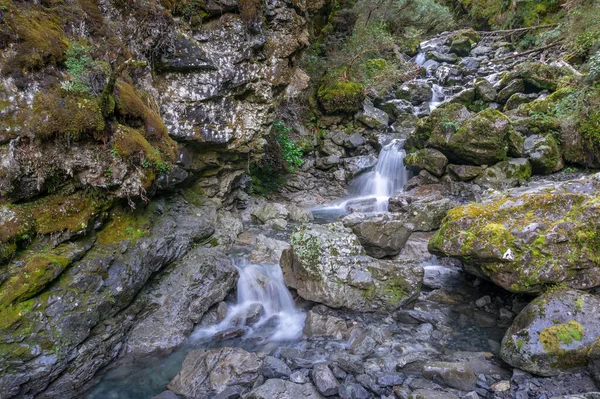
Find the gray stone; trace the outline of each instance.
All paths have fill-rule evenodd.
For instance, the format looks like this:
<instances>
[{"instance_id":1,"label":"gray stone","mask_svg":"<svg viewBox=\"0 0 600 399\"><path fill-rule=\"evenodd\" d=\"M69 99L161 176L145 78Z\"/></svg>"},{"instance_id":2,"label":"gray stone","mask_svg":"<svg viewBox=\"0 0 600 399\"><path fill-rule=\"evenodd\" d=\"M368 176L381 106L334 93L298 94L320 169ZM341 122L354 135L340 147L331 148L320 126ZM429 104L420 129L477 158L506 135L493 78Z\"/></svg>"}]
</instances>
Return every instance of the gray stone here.
<instances>
[{"instance_id":1,"label":"gray stone","mask_svg":"<svg viewBox=\"0 0 600 399\"><path fill-rule=\"evenodd\" d=\"M180 397L173 392L167 390L158 395L153 397L152 399L180 399Z\"/></svg>"},{"instance_id":2,"label":"gray stone","mask_svg":"<svg viewBox=\"0 0 600 399\"><path fill-rule=\"evenodd\" d=\"M475 83L476 97L481 100L487 102L495 102L497 95L497 91L490 82L486 79L482 78L478 78Z\"/></svg>"},{"instance_id":3,"label":"gray stone","mask_svg":"<svg viewBox=\"0 0 600 399\"><path fill-rule=\"evenodd\" d=\"M501 103L506 103L510 97L517 93L523 93L525 90L525 84L524 80L520 79L512 80L508 85L498 92L497 101Z\"/></svg>"},{"instance_id":4,"label":"gray stone","mask_svg":"<svg viewBox=\"0 0 600 399\"><path fill-rule=\"evenodd\" d=\"M348 327L346 323L343 319L333 316L315 313L314 309L308 312L303 330L303 334L309 337L316 337L320 336L327 337L331 337L335 339L342 339L347 332Z\"/></svg>"},{"instance_id":5,"label":"gray stone","mask_svg":"<svg viewBox=\"0 0 600 399\"><path fill-rule=\"evenodd\" d=\"M387 129L389 122L389 115L385 111L375 108L369 100L365 100L363 107L363 111L356 115L356 119L364 124L369 127L373 129L383 127Z\"/></svg>"},{"instance_id":6,"label":"gray stone","mask_svg":"<svg viewBox=\"0 0 600 399\"><path fill-rule=\"evenodd\" d=\"M275 203L265 203L267 204L260 205L253 209L251 212L252 217L258 221L264 224L271 220L276 219L288 219L289 212L285 206L286 205Z\"/></svg>"},{"instance_id":7,"label":"gray stone","mask_svg":"<svg viewBox=\"0 0 600 399\"><path fill-rule=\"evenodd\" d=\"M433 51L427 54L428 59L432 59L439 62L445 62L450 64L454 64L458 62L459 58L456 54L450 53L442 53L437 51Z\"/></svg>"},{"instance_id":8,"label":"gray stone","mask_svg":"<svg viewBox=\"0 0 600 399\"><path fill-rule=\"evenodd\" d=\"M291 370L283 360L276 358L272 356L267 356L264 360L261 371L262 375L268 378L274 378L289 377L291 373Z\"/></svg>"},{"instance_id":9,"label":"gray stone","mask_svg":"<svg viewBox=\"0 0 600 399\"><path fill-rule=\"evenodd\" d=\"M373 396L364 388L360 384L354 383L343 383L339 388L339 395L341 399L369 399Z\"/></svg>"},{"instance_id":10,"label":"gray stone","mask_svg":"<svg viewBox=\"0 0 600 399\"><path fill-rule=\"evenodd\" d=\"M308 382L308 379L306 375L301 371L294 371L289 377L290 381L299 384L303 384Z\"/></svg>"},{"instance_id":11,"label":"gray stone","mask_svg":"<svg viewBox=\"0 0 600 399\"><path fill-rule=\"evenodd\" d=\"M396 97L401 100L406 100L415 105L418 105L428 101L433 97L433 90L428 82L415 80L402 84L396 92ZM404 110L408 110L408 105L403 103L395 102L394 107L399 113L400 111L399 106L404 114L408 114L408 112L404 112Z\"/></svg>"},{"instance_id":12,"label":"gray stone","mask_svg":"<svg viewBox=\"0 0 600 399\"><path fill-rule=\"evenodd\" d=\"M483 169L479 166L463 165L459 165L449 164L447 167L448 172L449 172L452 179L463 182L468 181L474 180L476 178L482 173Z\"/></svg>"},{"instance_id":13,"label":"gray stone","mask_svg":"<svg viewBox=\"0 0 600 399\"><path fill-rule=\"evenodd\" d=\"M512 159L508 161L504 161L497 164L484 170L481 175L474 180L475 184L485 188L491 188L499 190L526 184L531 177L532 172L529 160L525 158L519 158L517 159Z\"/></svg>"},{"instance_id":14,"label":"gray stone","mask_svg":"<svg viewBox=\"0 0 600 399\"><path fill-rule=\"evenodd\" d=\"M531 163L533 172L537 174L549 174L561 170L564 165L559 145L554 137L550 134L546 134L544 135L531 135L525 139L524 148L524 153L529 159Z\"/></svg>"},{"instance_id":15,"label":"gray stone","mask_svg":"<svg viewBox=\"0 0 600 399\"><path fill-rule=\"evenodd\" d=\"M311 374L312 380L315 386L320 393L325 396L332 396L337 394L339 387L339 383L333 374L327 363L321 363L314 366Z\"/></svg>"},{"instance_id":16,"label":"gray stone","mask_svg":"<svg viewBox=\"0 0 600 399\"><path fill-rule=\"evenodd\" d=\"M287 242L277 240L264 236L263 234L256 236L254 248L248 257L248 261L258 264L278 264L280 260L282 252L290 246Z\"/></svg>"},{"instance_id":17,"label":"gray stone","mask_svg":"<svg viewBox=\"0 0 600 399\"><path fill-rule=\"evenodd\" d=\"M397 386L401 385L404 381L405 379L404 374L400 373L388 373L390 374L385 374L378 376L377 381L378 385L382 386L383 387L390 387Z\"/></svg>"},{"instance_id":18,"label":"gray stone","mask_svg":"<svg viewBox=\"0 0 600 399\"><path fill-rule=\"evenodd\" d=\"M203 350L192 351L187 355L180 371L174 379L169 383L168 388L177 394L187 397L200 397L209 393L220 393L230 386L236 385L250 388L259 377L264 355L254 353L250 353L238 348L223 348L209 351Z\"/></svg>"},{"instance_id":19,"label":"gray stone","mask_svg":"<svg viewBox=\"0 0 600 399\"><path fill-rule=\"evenodd\" d=\"M386 214L378 214L374 215L370 214L353 213L341 220L344 226L351 228L353 233L357 236L361 244L364 248L367 254L376 258L382 258L388 256L393 256L399 254L412 232L411 226L407 224L405 218Z\"/></svg>"},{"instance_id":20,"label":"gray stone","mask_svg":"<svg viewBox=\"0 0 600 399\"><path fill-rule=\"evenodd\" d=\"M244 397L247 399L296 399L300 398L311 399L319 399L323 398L312 384L297 384L292 382L279 379L269 379L262 385L254 389Z\"/></svg>"},{"instance_id":21,"label":"gray stone","mask_svg":"<svg viewBox=\"0 0 600 399\"><path fill-rule=\"evenodd\" d=\"M438 362L433 362L431 363L427 363L423 368L423 374L426 378L440 380L446 385L450 387L464 391L470 391L476 388L477 378L473 371L468 364L464 363Z\"/></svg>"},{"instance_id":22,"label":"gray stone","mask_svg":"<svg viewBox=\"0 0 600 399\"><path fill-rule=\"evenodd\" d=\"M311 225L300 226L292 235L291 240L292 248L283 253L281 264L286 285L295 289L302 298L337 308L344 308L364 312L387 312L392 311L413 300L418 296L423 273L422 269L413 262L401 260L395 261L382 261L367 256L358 238L339 222L325 226Z\"/></svg>"}]
</instances>

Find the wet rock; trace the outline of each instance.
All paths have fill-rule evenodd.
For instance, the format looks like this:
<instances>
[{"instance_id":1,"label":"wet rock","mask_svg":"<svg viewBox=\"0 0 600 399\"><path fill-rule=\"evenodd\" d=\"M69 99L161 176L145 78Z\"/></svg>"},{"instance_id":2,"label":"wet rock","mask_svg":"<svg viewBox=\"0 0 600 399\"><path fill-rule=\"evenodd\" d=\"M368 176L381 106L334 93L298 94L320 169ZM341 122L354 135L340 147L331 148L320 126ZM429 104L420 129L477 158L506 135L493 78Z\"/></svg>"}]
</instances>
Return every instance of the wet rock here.
<instances>
[{"instance_id":1,"label":"wet rock","mask_svg":"<svg viewBox=\"0 0 600 399\"><path fill-rule=\"evenodd\" d=\"M562 372L587 365L588 359L586 355L600 334L600 320L595 316L600 309L600 301L595 296L574 290L559 289L545 294L537 298L526 307L517 317L503 339L501 355L504 360L513 366L537 375L548 376L557 375Z\"/></svg>"},{"instance_id":2,"label":"wet rock","mask_svg":"<svg viewBox=\"0 0 600 399\"><path fill-rule=\"evenodd\" d=\"M257 303L249 305L245 311L243 315L241 315L233 321L234 325L242 326L244 325L251 326L257 323L265 313L264 305Z\"/></svg>"},{"instance_id":3,"label":"wet rock","mask_svg":"<svg viewBox=\"0 0 600 399\"><path fill-rule=\"evenodd\" d=\"M549 174L561 170L564 165L559 146L554 137L550 134L544 135L533 135L526 138L524 145L524 154L529 158L534 173L539 174Z\"/></svg>"},{"instance_id":4,"label":"wet rock","mask_svg":"<svg viewBox=\"0 0 600 399\"><path fill-rule=\"evenodd\" d=\"M427 297L428 300L439 303L448 304L460 304L465 302L465 298L460 294L449 290L444 288L440 288L431 292Z\"/></svg>"},{"instance_id":5,"label":"wet rock","mask_svg":"<svg viewBox=\"0 0 600 399\"><path fill-rule=\"evenodd\" d=\"M155 308L134 326L131 332L127 343L128 351L139 355L171 350L182 343L209 307L223 300L235 283L237 278L237 272L228 257L218 249L210 249L199 247L189 252L185 257L165 271L164 275L154 287L141 295L146 302L149 309Z\"/></svg>"},{"instance_id":6,"label":"wet rock","mask_svg":"<svg viewBox=\"0 0 600 399\"><path fill-rule=\"evenodd\" d=\"M433 51L429 53L428 52L427 57L430 59L434 60L438 62L445 62L450 64L454 64L458 62L459 58L456 54L448 53L442 53L437 51Z\"/></svg>"},{"instance_id":7,"label":"wet rock","mask_svg":"<svg viewBox=\"0 0 600 399\"><path fill-rule=\"evenodd\" d=\"M464 391L470 391L476 388L477 378L471 368L467 364L463 363L437 362L427 363L423 368L423 375L427 378L432 379L438 379L446 385L450 387Z\"/></svg>"},{"instance_id":8,"label":"wet rock","mask_svg":"<svg viewBox=\"0 0 600 399\"><path fill-rule=\"evenodd\" d=\"M428 148L410 154L405 157L404 160L405 165L411 170L416 173L420 173L420 170L424 169L430 172L435 176L440 177L444 174L447 163L448 165L448 160L444 154L437 150Z\"/></svg>"},{"instance_id":9,"label":"wet rock","mask_svg":"<svg viewBox=\"0 0 600 399\"><path fill-rule=\"evenodd\" d=\"M176 395L174 392L170 391L167 390L158 395L153 397L152 399L180 399L180 396Z\"/></svg>"},{"instance_id":10,"label":"wet rock","mask_svg":"<svg viewBox=\"0 0 600 399\"><path fill-rule=\"evenodd\" d=\"M512 197L492 199L479 204L472 204L451 210L440 230L429 242L429 251L438 255L455 257L462 261L466 271L491 281L509 291L534 293L543 291L545 286L562 282L575 289L588 289L600 285L596 256L581 249L590 244L581 243L582 234L578 240L572 232L595 231L596 226L591 220L597 220L599 210L594 204L597 199L594 188L599 183L592 179L567 182L550 190L538 193L534 191ZM579 254L575 259L573 253Z\"/></svg>"},{"instance_id":11,"label":"wet rock","mask_svg":"<svg viewBox=\"0 0 600 399\"><path fill-rule=\"evenodd\" d=\"M276 378L289 377L291 373L291 370L283 360L276 358L272 356L267 356L264 360L261 370L262 375L267 378Z\"/></svg>"},{"instance_id":12,"label":"wet rock","mask_svg":"<svg viewBox=\"0 0 600 399\"><path fill-rule=\"evenodd\" d=\"M401 100L405 100L415 105L418 105L431 100L433 96L433 91L429 83L422 81L413 80L402 85L400 87L396 92L396 97ZM407 105L400 105L400 103L396 102L395 105L400 106L404 110L408 110Z\"/></svg>"},{"instance_id":13,"label":"wet rock","mask_svg":"<svg viewBox=\"0 0 600 399\"><path fill-rule=\"evenodd\" d=\"M346 171L346 175L351 178L374 167L378 161L376 157L372 155L366 155L364 156L359 156L355 157L347 158L343 160L343 165Z\"/></svg>"},{"instance_id":14,"label":"wet rock","mask_svg":"<svg viewBox=\"0 0 600 399\"><path fill-rule=\"evenodd\" d=\"M388 101L382 104L380 108L390 115L396 119L400 119L414 114L414 108L411 97L410 87L406 87L406 90L403 90L401 94L407 99L396 99ZM422 94L416 91L411 95L415 97L415 102L418 98L419 102L428 101L428 100L421 101L423 97L429 96L429 100L431 97L424 89ZM428 85L427 88L431 91Z\"/></svg>"},{"instance_id":15,"label":"wet rock","mask_svg":"<svg viewBox=\"0 0 600 399\"><path fill-rule=\"evenodd\" d=\"M463 182L474 180L476 178L482 173L483 170L484 169L478 166L464 165L458 165L450 164L446 167L452 179Z\"/></svg>"},{"instance_id":16,"label":"wet rock","mask_svg":"<svg viewBox=\"0 0 600 399\"><path fill-rule=\"evenodd\" d=\"M371 399L372 395L361 385L356 383L342 383L339 388L339 395L341 399Z\"/></svg>"},{"instance_id":17,"label":"wet rock","mask_svg":"<svg viewBox=\"0 0 600 399\"><path fill-rule=\"evenodd\" d=\"M459 399L459 397L451 393L448 393L439 391L420 389L418 389L411 393L411 399Z\"/></svg>"},{"instance_id":18,"label":"wet rock","mask_svg":"<svg viewBox=\"0 0 600 399\"><path fill-rule=\"evenodd\" d=\"M387 128L389 124L389 115L384 111L374 107L372 103L368 100L365 100L363 107L363 111L356 115L356 119L372 129L383 127Z\"/></svg>"},{"instance_id":19,"label":"wet rock","mask_svg":"<svg viewBox=\"0 0 600 399\"><path fill-rule=\"evenodd\" d=\"M315 386L320 393L325 396L332 396L337 394L340 385L327 364L322 363L314 366L311 375L312 380Z\"/></svg>"},{"instance_id":20,"label":"wet rock","mask_svg":"<svg viewBox=\"0 0 600 399\"><path fill-rule=\"evenodd\" d=\"M241 328L230 328L219 332L215 334L214 333L213 339L220 341L236 338L241 336L248 332L248 329L244 327L239 327Z\"/></svg>"},{"instance_id":21,"label":"wet rock","mask_svg":"<svg viewBox=\"0 0 600 399\"><path fill-rule=\"evenodd\" d=\"M357 236L367 255L377 258L382 258L399 254L410 235L412 231L411 226L407 224L405 218L399 217L395 217L389 214L377 214L373 215L356 213L353 213L342 220L344 226L351 228L353 233Z\"/></svg>"},{"instance_id":22,"label":"wet rock","mask_svg":"<svg viewBox=\"0 0 600 399\"><path fill-rule=\"evenodd\" d=\"M487 79L481 78L477 78L475 83L476 97L481 100L487 102L495 102L497 95L497 91L493 86Z\"/></svg>"},{"instance_id":23,"label":"wet rock","mask_svg":"<svg viewBox=\"0 0 600 399\"><path fill-rule=\"evenodd\" d=\"M346 321L337 317L324 314L319 314L314 309L308 312L303 330L303 334L309 337L319 337L317 336L331 337L335 339L342 339L347 332L348 328Z\"/></svg>"},{"instance_id":24,"label":"wet rock","mask_svg":"<svg viewBox=\"0 0 600 399\"><path fill-rule=\"evenodd\" d=\"M365 312L386 312L396 309L417 298L422 278L422 269L411 261L383 261L368 257L358 238L340 223L336 223L323 226L307 225L297 228L291 238L292 249L284 251L281 262L285 281L288 286L296 289L299 295L305 299L321 303L334 308L342 308Z\"/></svg>"},{"instance_id":25,"label":"wet rock","mask_svg":"<svg viewBox=\"0 0 600 399\"><path fill-rule=\"evenodd\" d=\"M290 381L294 383L300 384L304 384L308 382L308 379L306 375L301 371L294 371L289 377Z\"/></svg>"},{"instance_id":26,"label":"wet rock","mask_svg":"<svg viewBox=\"0 0 600 399\"><path fill-rule=\"evenodd\" d=\"M364 358L372 354L377 344L377 342L366 332L360 334L352 339L351 338L349 349L352 354L360 356Z\"/></svg>"},{"instance_id":27,"label":"wet rock","mask_svg":"<svg viewBox=\"0 0 600 399\"><path fill-rule=\"evenodd\" d=\"M386 387L390 387L402 385L405 379L405 377L403 373L390 373L388 374L384 374L377 377L377 383L379 386Z\"/></svg>"},{"instance_id":28,"label":"wet rock","mask_svg":"<svg viewBox=\"0 0 600 399\"><path fill-rule=\"evenodd\" d=\"M341 351L336 353L331 356L331 361L335 362L341 369L348 373L353 374L363 374L365 369L362 357L356 355L352 355L346 352Z\"/></svg>"},{"instance_id":29,"label":"wet rock","mask_svg":"<svg viewBox=\"0 0 600 399\"><path fill-rule=\"evenodd\" d=\"M331 134L331 140L336 144L344 147L350 149L355 149L364 145L366 142L365 138L359 133L354 133L349 135L342 131L333 131Z\"/></svg>"},{"instance_id":30,"label":"wet rock","mask_svg":"<svg viewBox=\"0 0 600 399\"><path fill-rule=\"evenodd\" d=\"M462 68L463 72L469 74L477 72L480 66L480 62L477 58L473 57L466 57L464 58L463 58L459 61L458 65Z\"/></svg>"},{"instance_id":31,"label":"wet rock","mask_svg":"<svg viewBox=\"0 0 600 399\"><path fill-rule=\"evenodd\" d=\"M491 188L499 190L515 187L520 185L524 185L530 180L532 173L531 165L528 159L524 158L519 158L501 162L500 162L484 170L479 177L474 180L475 183L484 188Z\"/></svg>"},{"instance_id":32,"label":"wet rock","mask_svg":"<svg viewBox=\"0 0 600 399\"><path fill-rule=\"evenodd\" d=\"M312 384L297 384L292 382L279 379L269 379L264 384L253 390L244 397L247 399L295 399L299 398L314 399L319 399L323 398Z\"/></svg>"},{"instance_id":33,"label":"wet rock","mask_svg":"<svg viewBox=\"0 0 600 399\"><path fill-rule=\"evenodd\" d=\"M192 351L187 356L178 375L169 383L168 388L177 394L187 397L199 397L211 393L215 394L223 391L230 386L240 386L250 388L259 377L264 355L262 354L250 353L238 348L223 348L209 351L204 350Z\"/></svg>"}]
</instances>

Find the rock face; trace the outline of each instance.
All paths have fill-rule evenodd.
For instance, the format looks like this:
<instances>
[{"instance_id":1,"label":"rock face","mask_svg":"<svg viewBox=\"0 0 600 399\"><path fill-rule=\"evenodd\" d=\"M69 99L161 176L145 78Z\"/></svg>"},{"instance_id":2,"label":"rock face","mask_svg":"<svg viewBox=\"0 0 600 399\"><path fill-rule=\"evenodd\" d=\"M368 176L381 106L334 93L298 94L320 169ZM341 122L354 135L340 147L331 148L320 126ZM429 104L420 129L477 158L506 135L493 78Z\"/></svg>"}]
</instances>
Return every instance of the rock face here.
<instances>
[{"instance_id":1,"label":"rock face","mask_svg":"<svg viewBox=\"0 0 600 399\"><path fill-rule=\"evenodd\" d=\"M180 196L174 196L168 200L158 199L133 215L127 211L115 212L102 230L92 235L96 246L90 246L71 261L66 260L68 267L39 294L21 297L8 305L0 305L0 341L6 350L0 354L2 364L12 365L0 371L0 390L5 397L27 394L46 398L71 396L99 370L117 357L129 331L147 302L134 299L152 275L168 264L184 256L194 243L210 237L214 230L215 210L210 207L199 207L189 203ZM190 297L187 305L201 311L203 307L192 294L210 293L212 287L194 287L194 277L199 278L202 274L202 268L192 268L182 272L183 281L176 283L187 287ZM20 264L10 263L7 270L9 278L4 287L20 274ZM185 325L174 327L177 332L190 328L190 319L181 319ZM28 261L28 255L24 253L14 262ZM186 306L185 301L173 306L173 310ZM63 257L48 254L58 261ZM212 272L206 272L205 276L210 279ZM46 360L41 363L37 360L41 356ZM14 291L3 288L2 293Z\"/></svg>"},{"instance_id":2,"label":"rock face","mask_svg":"<svg viewBox=\"0 0 600 399\"><path fill-rule=\"evenodd\" d=\"M563 283L575 289L588 289L600 285L600 265L597 254L599 206L597 192L600 186L600 176L596 175L592 178L568 182L551 189L540 188L524 194L491 200L456 208L450 211L442 226L429 243L431 253L459 258L468 272L490 280L509 291L534 293L543 291L547 284Z\"/></svg>"},{"instance_id":3,"label":"rock face","mask_svg":"<svg viewBox=\"0 0 600 399\"><path fill-rule=\"evenodd\" d=\"M263 354L250 353L238 348L223 348L210 351L200 350L191 352L187 355L180 372L168 385L168 389L187 398L198 398L210 394L217 394L232 386L238 386L250 388L259 377L264 358Z\"/></svg>"},{"instance_id":4,"label":"rock face","mask_svg":"<svg viewBox=\"0 0 600 399\"><path fill-rule=\"evenodd\" d=\"M139 355L152 353L156 351L167 351L181 345L202 316L212 305L222 301L234 285L237 279L237 272L228 257L218 249L214 249L198 247L193 249L182 259L169 267L158 279L143 292L139 300L143 301L146 307L155 310L150 312L147 316L138 322L131 332L127 344L127 351Z\"/></svg>"},{"instance_id":5,"label":"rock face","mask_svg":"<svg viewBox=\"0 0 600 399\"><path fill-rule=\"evenodd\" d=\"M422 268L410 261L382 261L367 256L358 238L339 222L325 226L309 225L299 227L292 236L291 249L284 251L281 264L286 285L297 290L298 294L305 299L321 303L334 308L343 308L365 312L390 312L413 300L418 296L423 276Z\"/></svg>"},{"instance_id":6,"label":"rock face","mask_svg":"<svg viewBox=\"0 0 600 399\"><path fill-rule=\"evenodd\" d=\"M571 369L585 366L588 362L587 353L597 341L600 334L600 321L596 316L600 310L600 300L594 296L580 291L559 289L540 296L529 304L516 318L503 339L501 355L504 360L511 365L535 374L545 376L552 376Z\"/></svg>"}]
</instances>

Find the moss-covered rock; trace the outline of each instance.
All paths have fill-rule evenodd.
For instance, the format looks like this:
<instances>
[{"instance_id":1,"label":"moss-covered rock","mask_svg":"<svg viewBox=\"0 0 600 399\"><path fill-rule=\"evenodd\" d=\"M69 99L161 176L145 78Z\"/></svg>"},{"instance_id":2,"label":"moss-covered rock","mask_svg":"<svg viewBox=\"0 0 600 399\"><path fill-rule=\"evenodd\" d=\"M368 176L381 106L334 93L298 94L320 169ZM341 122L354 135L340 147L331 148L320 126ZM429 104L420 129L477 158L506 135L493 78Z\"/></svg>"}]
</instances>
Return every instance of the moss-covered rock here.
<instances>
[{"instance_id":1,"label":"moss-covered rock","mask_svg":"<svg viewBox=\"0 0 600 399\"><path fill-rule=\"evenodd\" d=\"M425 148L426 144L430 147L439 149L444 148L447 144L447 138L456 133L462 123L472 115L463 104L446 104L433 110L427 118L420 119L414 132L408 136L405 147L408 151Z\"/></svg>"},{"instance_id":2,"label":"moss-covered rock","mask_svg":"<svg viewBox=\"0 0 600 399\"><path fill-rule=\"evenodd\" d=\"M541 376L551 376L580 367L585 366L588 362L587 354L600 334L600 320L596 316L600 310L600 302L595 296L579 291L558 288L548 292L532 301L516 318L503 339L501 354L503 360L515 367Z\"/></svg>"},{"instance_id":3,"label":"moss-covered rock","mask_svg":"<svg viewBox=\"0 0 600 399\"><path fill-rule=\"evenodd\" d=\"M448 165L448 160L444 154L437 150L429 148L425 149L422 149L408 155L403 159L406 166L417 174L424 169L439 177L440 177L444 174L447 163Z\"/></svg>"},{"instance_id":4,"label":"moss-covered rock","mask_svg":"<svg viewBox=\"0 0 600 399\"><path fill-rule=\"evenodd\" d=\"M532 173L532 169L531 164L527 158L518 158L500 162L483 170L473 182L484 188L491 188L499 190L525 185L530 180Z\"/></svg>"},{"instance_id":5,"label":"moss-covered rock","mask_svg":"<svg viewBox=\"0 0 600 399\"><path fill-rule=\"evenodd\" d=\"M493 164L507 159L508 155L519 155L522 151L523 139L514 129L509 118L497 110L488 109L481 112L469 119L456 130L456 122L438 122L442 126L437 126L436 130L432 129L432 133L426 145L437 149L444 153L452 162L461 164L484 165ZM450 129L450 134L444 134L444 129Z\"/></svg>"},{"instance_id":6,"label":"moss-covered rock","mask_svg":"<svg viewBox=\"0 0 600 399\"><path fill-rule=\"evenodd\" d=\"M423 276L423 270L412 261L388 261L378 260L367 256L357 236L339 222L325 226L307 225L299 227L291 237L291 249L284 250L281 263L286 285L296 289L299 295L305 299L336 308L343 308L363 312L371 312L386 313L391 312L412 301L418 297Z\"/></svg>"},{"instance_id":7,"label":"moss-covered rock","mask_svg":"<svg viewBox=\"0 0 600 399\"><path fill-rule=\"evenodd\" d=\"M596 194L600 184L597 177L590 180L578 180L559 185L551 192L531 192L514 197L502 198L456 208L449 212L441 228L429 242L429 249L434 254L459 258L463 263L466 271L491 281L512 292L534 293L543 291L547 285L562 283L576 289L588 289L600 285L600 230L597 221L600 216L600 197Z\"/></svg>"},{"instance_id":8,"label":"moss-covered rock","mask_svg":"<svg viewBox=\"0 0 600 399\"><path fill-rule=\"evenodd\" d=\"M364 97L362 89L360 85L354 82L347 80L340 80L338 79L331 82L327 81L323 82L319 88L317 94L320 104L327 113L353 113L359 110Z\"/></svg>"},{"instance_id":9,"label":"moss-covered rock","mask_svg":"<svg viewBox=\"0 0 600 399\"><path fill-rule=\"evenodd\" d=\"M524 152L531 162L534 174L549 174L561 170L564 165L559 146L555 138L550 134L544 135L533 135L526 138L524 145Z\"/></svg>"},{"instance_id":10,"label":"moss-covered rock","mask_svg":"<svg viewBox=\"0 0 600 399\"><path fill-rule=\"evenodd\" d=\"M516 71L526 83L540 90L557 91L559 81L564 78L573 75L573 73L569 68L548 64L531 62L533 63L524 63L517 66Z\"/></svg>"}]
</instances>

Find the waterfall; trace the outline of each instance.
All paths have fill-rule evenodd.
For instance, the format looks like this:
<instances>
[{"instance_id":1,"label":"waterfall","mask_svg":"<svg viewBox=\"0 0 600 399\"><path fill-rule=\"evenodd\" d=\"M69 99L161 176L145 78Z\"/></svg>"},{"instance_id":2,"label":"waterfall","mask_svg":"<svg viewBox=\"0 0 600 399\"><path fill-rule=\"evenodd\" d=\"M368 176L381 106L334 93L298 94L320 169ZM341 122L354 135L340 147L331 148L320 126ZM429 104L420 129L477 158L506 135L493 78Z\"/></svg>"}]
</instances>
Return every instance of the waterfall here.
<instances>
[{"instance_id":1,"label":"waterfall","mask_svg":"<svg viewBox=\"0 0 600 399\"><path fill-rule=\"evenodd\" d=\"M445 95L443 87L438 84L433 84L432 90L433 94L432 98L429 103L430 112L431 111L432 111L438 107L445 99Z\"/></svg>"},{"instance_id":2,"label":"waterfall","mask_svg":"<svg viewBox=\"0 0 600 399\"><path fill-rule=\"evenodd\" d=\"M423 52L419 52L421 53L418 53L414 60L414 61L417 65L422 66L426 61L426 54Z\"/></svg>"},{"instance_id":3,"label":"waterfall","mask_svg":"<svg viewBox=\"0 0 600 399\"><path fill-rule=\"evenodd\" d=\"M393 140L381 150L375 170L359 175L349 185L349 196L343 200L334 204L311 209L316 219L333 220L345 213L355 210L369 212L388 212L389 198L402 191L404 186L408 179L408 173L404 164L405 151L403 149L404 140Z\"/></svg>"},{"instance_id":4,"label":"waterfall","mask_svg":"<svg viewBox=\"0 0 600 399\"><path fill-rule=\"evenodd\" d=\"M237 284L237 300L235 304L229 306L226 317L222 321L215 325L199 329L192 335L194 339L205 338L232 328L244 328L243 338L263 336L270 341L294 340L300 338L304 322L305 315L296 308L293 300L283 280L283 275L280 266L276 264L254 264L243 258L234 260L239 273L239 278Z\"/></svg>"}]
</instances>

